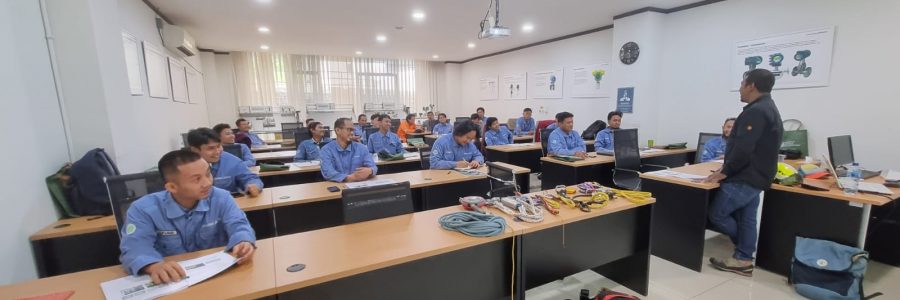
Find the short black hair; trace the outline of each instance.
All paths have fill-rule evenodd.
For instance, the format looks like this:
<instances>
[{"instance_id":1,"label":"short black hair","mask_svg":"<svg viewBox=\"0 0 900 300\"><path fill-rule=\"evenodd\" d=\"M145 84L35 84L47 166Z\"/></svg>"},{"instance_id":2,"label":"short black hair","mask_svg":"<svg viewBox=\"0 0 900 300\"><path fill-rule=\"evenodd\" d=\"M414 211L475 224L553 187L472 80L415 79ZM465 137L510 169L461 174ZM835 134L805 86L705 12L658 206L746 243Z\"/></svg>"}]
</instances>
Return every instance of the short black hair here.
<instances>
[{"instance_id":1,"label":"short black hair","mask_svg":"<svg viewBox=\"0 0 900 300\"><path fill-rule=\"evenodd\" d=\"M223 123L221 123L216 125L211 129L218 134L221 134L222 131L226 129L231 129L229 124Z\"/></svg>"},{"instance_id":2,"label":"short black hair","mask_svg":"<svg viewBox=\"0 0 900 300\"><path fill-rule=\"evenodd\" d=\"M470 115L470 120L480 120L481 117L476 113L472 113L474 114Z\"/></svg>"},{"instance_id":3,"label":"short black hair","mask_svg":"<svg viewBox=\"0 0 900 300\"><path fill-rule=\"evenodd\" d=\"M608 121L612 119L613 116L618 116L621 118L623 117L623 113L620 111L612 111L608 113L607 118Z\"/></svg>"},{"instance_id":4,"label":"short black hair","mask_svg":"<svg viewBox=\"0 0 900 300\"><path fill-rule=\"evenodd\" d=\"M312 121L314 121L314 118L307 118L304 123L308 124L307 125Z\"/></svg>"},{"instance_id":5,"label":"short black hair","mask_svg":"<svg viewBox=\"0 0 900 300\"><path fill-rule=\"evenodd\" d=\"M730 121L736 121L736 118L732 117L728 117L730 118L727 118L723 124L723 127L725 123L726 124Z\"/></svg>"},{"instance_id":6,"label":"short black hair","mask_svg":"<svg viewBox=\"0 0 900 300\"><path fill-rule=\"evenodd\" d=\"M564 122L565 119L574 117L575 116L571 113L567 112L559 112L561 113L557 113L555 117L558 124Z\"/></svg>"},{"instance_id":7,"label":"short black hair","mask_svg":"<svg viewBox=\"0 0 900 300\"><path fill-rule=\"evenodd\" d=\"M365 114L361 114L359 115L358 116L358 121L361 117L362 118L367 116Z\"/></svg>"},{"instance_id":8,"label":"short black hair","mask_svg":"<svg viewBox=\"0 0 900 300\"><path fill-rule=\"evenodd\" d=\"M532 112L532 109L530 108L526 108L522 111L525 112Z\"/></svg>"},{"instance_id":9,"label":"short black hair","mask_svg":"<svg viewBox=\"0 0 900 300\"><path fill-rule=\"evenodd\" d=\"M379 114L378 116L378 120L380 121L386 118L389 119L391 119L390 115L384 114Z\"/></svg>"},{"instance_id":10,"label":"short black hair","mask_svg":"<svg viewBox=\"0 0 900 300\"><path fill-rule=\"evenodd\" d=\"M209 128L203 127L192 130L190 130L187 137L189 146L198 148L211 142L221 143L221 139L218 133Z\"/></svg>"},{"instance_id":11,"label":"short black hair","mask_svg":"<svg viewBox=\"0 0 900 300\"><path fill-rule=\"evenodd\" d=\"M315 130L317 126L322 124L322 123L315 121L311 122L310 122L308 127L310 131Z\"/></svg>"},{"instance_id":12,"label":"short black hair","mask_svg":"<svg viewBox=\"0 0 900 300\"><path fill-rule=\"evenodd\" d=\"M246 122L247 120L243 118L240 118L236 120L235 125L239 127L242 122Z\"/></svg>"},{"instance_id":13,"label":"short black hair","mask_svg":"<svg viewBox=\"0 0 900 300\"><path fill-rule=\"evenodd\" d=\"M413 114L412 113L408 114L405 118L405 120L409 121L412 118L414 121L416 114Z\"/></svg>"},{"instance_id":14,"label":"short black hair","mask_svg":"<svg viewBox=\"0 0 900 300\"><path fill-rule=\"evenodd\" d=\"M350 118L344 117L340 117L342 118L339 118L335 121L334 126L335 129L339 129L344 128L344 124L348 121L351 121Z\"/></svg>"},{"instance_id":15,"label":"short black hair","mask_svg":"<svg viewBox=\"0 0 900 300\"><path fill-rule=\"evenodd\" d=\"M375 113L370 116L370 120L376 120L380 115L379 113Z\"/></svg>"},{"instance_id":16,"label":"short black hair","mask_svg":"<svg viewBox=\"0 0 900 300\"><path fill-rule=\"evenodd\" d=\"M479 130L478 125L477 125L471 121L462 121L457 124L454 128L453 133L454 136L462 136L468 134L469 132L476 131L477 134L478 128Z\"/></svg>"},{"instance_id":17,"label":"short black hair","mask_svg":"<svg viewBox=\"0 0 900 300\"><path fill-rule=\"evenodd\" d=\"M495 117L488 117L486 120L486 127L491 127L492 123L496 122L499 120Z\"/></svg>"},{"instance_id":18,"label":"short black hair","mask_svg":"<svg viewBox=\"0 0 900 300\"><path fill-rule=\"evenodd\" d=\"M425 114L427 115L429 114L433 115L435 113L433 111L429 111Z\"/></svg>"},{"instance_id":19,"label":"short black hair","mask_svg":"<svg viewBox=\"0 0 900 300\"><path fill-rule=\"evenodd\" d=\"M171 151L163 155L159 161L157 167L164 181L168 181L168 178L171 178L179 172L178 167L182 165L194 162L201 159L201 155L189 150L182 149Z\"/></svg>"},{"instance_id":20,"label":"short black hair","mask_svg":"<svg viewBox=\"0 0 900 300\"><path fill-rule=\"evenodd\" d=\"M753 84L759 92L764 93L770 93L773 87L775 82L775 78L773 74L768 70L764 69L754 69L744 73L744 84Z\"/></svg>"},{"instance_id":21,"label":"short black hair","mask_svg":"<svg viewBox=\"0 0 900 300\"><path fill-rule=\"evenodd\" d=\"M476 110L476 112L480 111L484 112L486 110L482 107L478 107Z\"/></svg>"},{"instance_id":22,"label":"short black hair","mask_svg":"<svg viewBox=\"0 0 900 300\"><path fill-rule=\"evenodd\" d=\"M439 117L443 116L444 117L446 118L448 116L444 113L439 113L438 116Z\"/></svg>"}]
</instances>

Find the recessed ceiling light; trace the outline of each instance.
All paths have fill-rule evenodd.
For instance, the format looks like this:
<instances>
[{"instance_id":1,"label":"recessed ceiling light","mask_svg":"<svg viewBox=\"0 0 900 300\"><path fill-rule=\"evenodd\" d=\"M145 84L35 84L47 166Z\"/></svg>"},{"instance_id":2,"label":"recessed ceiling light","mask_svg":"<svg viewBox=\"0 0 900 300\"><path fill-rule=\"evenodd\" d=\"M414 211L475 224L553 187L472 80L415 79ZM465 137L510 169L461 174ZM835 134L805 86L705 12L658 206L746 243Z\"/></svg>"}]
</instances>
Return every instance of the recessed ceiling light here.
<instances>
[{"instance_id":1,"label":"recessed ceiling light","mask_svg":"<svg viewBox=\"0 0 900 300\"><path fill-rule=\"evenodd\" d=\"M412 14L412 18L416 21L420 21L424 20L426 16L424 12L420 11L414 11Z\"/></svg>"},{"instance_id":2,"label":"recessed ceiling light","mask_svg":"<svg viewBox=\"0 0 900 300\"><path fill-rule=\"evenodd\" d=\"M261 45L260 48L262 50L268 50L271 48L267 45Z\"/></svg>"},{"instance_id":3,"label":"recessed ceiling light","mask_svg":"<svg viewBox=\"0 0 900 300\"><path fill-rule=\"evenodd\" d=\"M527 33L528 32L532 32L534 28L533 24L527 23L522 26L522 31Z\"/></svg>"},{"instance_id":4,"label":"recessed ceiling light","mask_svg":"<svg viewBox=\"0 0 900 300\"><path fill-rule=\"evenodd\" d=\"M272 2L272 0L256 0L256 2L264 4L268 4Z\"/></svg>"},{"instance_id":5,"label":"recessed ceiling light","mask_svg":"<svg viewBox=\"0 0 900 300\"><path fill-rule=\"evenodd\" d=\"M269 33L270 31L270 29L268 27L262 26L258 28L258 31L261 33Z\"/></svg>"},{"instance_id":6,"label":"recessed ceiling light","mask_svg":"<svg viewBox=\"0 0 900 300\"><path fill-rule=\"evenodd\" d=\"M355 51L355 54L357 55L361 55L364 53L361 51Z\"/></svg>"},{"instance_id":7,"label":"recessed ceiling light","mask_svg":"<svg viewBox=\"0 0 900 300\"><path fill-rule=\"evenodd\" d=\"M468 43L467 47L470 49L472 49L476 47L475 43L469 42L471 43Z\"/></svg>"},{"instance_id":8,"label":"recessed ceiling light","mask_svg":"<svg viewBox=\"0 0 900 300\"><path fill-rule=\"evenodd\" d=\"M439 55L436 54L431 57L434 59L439 59Z\"/></svg>"},{"instance_id":9,"label":"recessed ceiling light","mask_svg":"<svg viewBox=\"0 0 900 300\"><path fill-rule=\"evenodd\" d=\"M385 35L377 35L376 38L377 41L380 42L386 42L387 38Z\"/></svg>"}]
</instances>

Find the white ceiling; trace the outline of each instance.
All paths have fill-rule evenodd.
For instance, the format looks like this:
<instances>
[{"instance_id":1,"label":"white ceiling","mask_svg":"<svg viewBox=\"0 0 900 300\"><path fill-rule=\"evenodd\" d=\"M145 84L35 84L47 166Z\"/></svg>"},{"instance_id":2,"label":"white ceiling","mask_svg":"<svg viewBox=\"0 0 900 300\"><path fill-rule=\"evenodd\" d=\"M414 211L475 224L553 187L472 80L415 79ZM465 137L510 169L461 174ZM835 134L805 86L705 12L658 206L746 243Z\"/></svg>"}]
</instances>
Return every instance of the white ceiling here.
<instances>
[{"instance_id":1,"label":"white ceiling","mask_svg":"<svg viewBox=\"0 0 900 300\"><path fill-rule=\"evenodd\" d=\"M366 57L406 58L432 60L432 55L439 55L441 61L458 61L611 24L615 15L650 6L667 9L699 1L697 0L504 0L501 4L501 25L512 28L513 37L496 40L477 40L479 23L487 11L489 0L318 0L149 0L163 14L192 34L200 47L224 51L258 51L261 44L269 45L272 52L300 54L354 55L355 51L362 51ZM414 10L424 11L427 17L421 22L414 22L411 16ZM532 33L524 33L520 29L525 22L535 25ZM267 26L272 30L269 34L262 34L257 31L258 26ZM378 34L387 35L387 42L381 44L375 40ZM466 48L469 42L477 43L474 49ZM394 26L404 26L398 31Z\"/></svg>"}]
</instances>

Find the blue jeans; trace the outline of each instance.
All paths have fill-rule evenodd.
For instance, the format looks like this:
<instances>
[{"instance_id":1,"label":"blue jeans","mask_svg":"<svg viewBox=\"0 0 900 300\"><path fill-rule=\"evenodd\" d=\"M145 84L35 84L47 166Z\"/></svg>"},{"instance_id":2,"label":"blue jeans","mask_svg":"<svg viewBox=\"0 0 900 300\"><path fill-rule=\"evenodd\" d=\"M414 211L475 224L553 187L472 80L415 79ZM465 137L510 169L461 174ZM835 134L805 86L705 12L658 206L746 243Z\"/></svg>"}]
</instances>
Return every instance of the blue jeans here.
<instances>
[{"instance_id":1,"label":"blue jeans","mask_svg":"<svg viewBox=\"0 0 900 300\"><path fill-rule=\"evenodd\" d=\"M740 260L753 260L753 254L756 250L757 236L757 222L756 218L760 200L760 190L743 183L731 182L722 182L713 202L710 206L709 219L713 228L729 236L736 248L733 257Z\"/></svg>"}]
</instances>

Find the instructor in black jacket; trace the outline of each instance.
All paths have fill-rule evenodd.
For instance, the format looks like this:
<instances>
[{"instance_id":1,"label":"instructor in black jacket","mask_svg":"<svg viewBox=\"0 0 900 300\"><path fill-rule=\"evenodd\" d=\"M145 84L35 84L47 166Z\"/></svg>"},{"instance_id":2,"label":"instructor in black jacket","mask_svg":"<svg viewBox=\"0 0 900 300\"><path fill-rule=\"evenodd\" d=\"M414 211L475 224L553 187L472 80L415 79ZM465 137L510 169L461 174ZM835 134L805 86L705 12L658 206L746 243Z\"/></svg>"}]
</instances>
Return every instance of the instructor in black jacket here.
<instances>
[{"instance_id":1,"label":"instructor in black jacket","mask_svg":"<svg viewBox=\"0 0 900 300\"><path fill-rule=\"evenodd\" d=\"M763 69L755 69L745 73L740 89L741 101L747 103L742 112L736 120L730 137L727 142L724 165L720 170L707 178L708 182L717 183L721 182L719 190L710 207L709 220L714 228L729 236L735 247L734 256L726 258L710 258L710 264L719 270L731 272L746 276L751 276L754 268L753 259L757 241L757 212L760 201L760 192L769 189L777 169L779 149L782 141L783 126L779 111L770 95L775 79L770 71Z\"/></svg>"}]
</instances>

